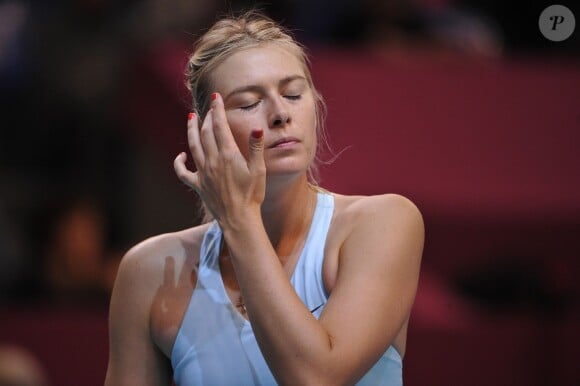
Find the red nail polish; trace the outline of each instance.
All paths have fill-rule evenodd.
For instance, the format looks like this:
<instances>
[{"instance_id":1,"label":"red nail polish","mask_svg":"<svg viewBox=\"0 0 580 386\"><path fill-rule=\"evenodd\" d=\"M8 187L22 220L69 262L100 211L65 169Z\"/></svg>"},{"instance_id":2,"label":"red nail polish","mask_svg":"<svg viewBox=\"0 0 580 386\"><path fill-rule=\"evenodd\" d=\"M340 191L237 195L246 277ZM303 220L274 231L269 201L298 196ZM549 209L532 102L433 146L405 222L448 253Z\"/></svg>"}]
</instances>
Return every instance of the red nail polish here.
<instances>
[{"instance_id":1,"label":"red nail polish","mask_svg":"<svg viewBox=\"0 0 580 386\"><path fill-rule=\"evenodd\" d=\"M263 130L262 129L258 129L256 130L252 130L251 135L253 138L258 139L262 138L263 134Z\"/></svg>"},{"instance_id":2,"label":"red nail polish","mask_svg":"<svg viewBox=\"0 0 580 386\"><path fill-rule=\"evenodd\" d=\"M218 99L217 98L217 93L212 93L211 95L211 99L214 100Z\"/></svg>"},{"instance_id":3,"label":"red nail polish","mask_svg":"<svg viewBox=\"0 0 580 386\"><path fill-rule=\"evenodd\" d=\"M188 120L192 120L195 116L195 113L191 112L188 114Z\"/></svg>"}]
</instances>

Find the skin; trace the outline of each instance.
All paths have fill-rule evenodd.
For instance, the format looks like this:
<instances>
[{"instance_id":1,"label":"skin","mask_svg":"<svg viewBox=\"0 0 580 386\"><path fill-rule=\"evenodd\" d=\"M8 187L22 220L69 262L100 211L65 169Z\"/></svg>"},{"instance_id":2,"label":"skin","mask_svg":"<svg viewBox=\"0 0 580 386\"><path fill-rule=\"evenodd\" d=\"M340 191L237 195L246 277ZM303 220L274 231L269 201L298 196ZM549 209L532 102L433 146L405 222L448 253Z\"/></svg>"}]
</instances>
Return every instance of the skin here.
<instances>
[{"instance_id":1,"label":"skin","mask_svg":"<svg viewBox=\"0 0 580 386\"><path fill-rule=\"evenodd\" d=\"M331 296L318 321L296 295L288 280L302 248L314 210L316 193L307 183L306 173L316 148L314 99L300 63L291 53L276 45L268 44L236 52L217 67L211 75L216 95L210 111L200 125L197 118L188 121L188 141L197 172L187 170L185 152L176 157L175 169L179 178L198 192L222 228L226 246L220 259L222 277L231 301L235 304L241 293L246 304L247 314L265 358L279 384L354 385L392 344L404 356L407 325L417 286L424 238L423 222L419 210L408 200L400 195L348 196L334 194L335 207L325 247L323 282ZM195 284L201 242L206 225L149 239L130 250L121 263L111 302L110 319L111 348L106 385L171 385L170 353ZM273 143L284 136L296 139L287 146L271 148ZM252 132L263 135L254 138Z\"/></svg>"}]
</instances>

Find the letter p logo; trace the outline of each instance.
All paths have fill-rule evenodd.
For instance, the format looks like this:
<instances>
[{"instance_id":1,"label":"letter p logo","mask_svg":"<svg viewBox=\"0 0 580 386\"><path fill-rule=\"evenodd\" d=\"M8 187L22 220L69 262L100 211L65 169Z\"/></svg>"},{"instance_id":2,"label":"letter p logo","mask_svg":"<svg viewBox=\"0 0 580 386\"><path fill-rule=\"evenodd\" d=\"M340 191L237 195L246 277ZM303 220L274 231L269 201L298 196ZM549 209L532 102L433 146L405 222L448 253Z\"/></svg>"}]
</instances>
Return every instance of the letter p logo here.
<instances>
[{"instance_id":1,"label":"letter p logo","mask_svg":"<svg viewBox=\"0 0 580 386\"><path fill-rule=\"evenodd\" d=\"M542 11L538 22L541 33L549 40L557 42L565 40L574 33L575 25L575 19L573 13L567 7L560 5L551 5Z\"/></svg>"},{"instance_id":2,"label":"letter p logo","mask_svg":"<svg viewBox=\"0 0 580 386\"><path fill-rule=\"evenodd\" d=\"M553 23L552 26L552 30L555 31L558 25L563 23L565 19L564 16L558 15L556 16L550 16L549 19L554 22Z\"/></svg>"}]
</instances>

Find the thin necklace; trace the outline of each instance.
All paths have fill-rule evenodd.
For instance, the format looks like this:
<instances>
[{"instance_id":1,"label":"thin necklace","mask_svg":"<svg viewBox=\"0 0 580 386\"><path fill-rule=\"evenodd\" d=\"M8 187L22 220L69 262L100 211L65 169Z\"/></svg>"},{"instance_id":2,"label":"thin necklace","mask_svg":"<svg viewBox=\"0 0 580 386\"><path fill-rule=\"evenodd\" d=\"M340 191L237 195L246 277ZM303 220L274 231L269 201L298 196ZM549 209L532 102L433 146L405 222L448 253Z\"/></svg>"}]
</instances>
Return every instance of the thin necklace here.
<instances>
[{"instance_id":1,"label":"thin necklace","mask_svg":"<svg viewBox=\"0 0 580 386\"><path fill-rule=\"evenodd\" d=\"M244 315L247 315L247 311L242 295L240 294L238 298L238 302L236 303L235 307L239 309L240 313Z\"/></svg>"}]
</instances>

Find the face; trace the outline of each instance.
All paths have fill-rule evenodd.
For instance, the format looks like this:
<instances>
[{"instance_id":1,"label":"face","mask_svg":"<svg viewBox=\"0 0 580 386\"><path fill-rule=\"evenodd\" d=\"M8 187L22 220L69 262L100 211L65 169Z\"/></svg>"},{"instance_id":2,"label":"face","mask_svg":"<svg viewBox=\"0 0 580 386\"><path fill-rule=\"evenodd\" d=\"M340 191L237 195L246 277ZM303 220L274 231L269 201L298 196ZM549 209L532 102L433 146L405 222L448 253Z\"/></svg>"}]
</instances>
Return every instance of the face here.
<instances>
[{"instance_id":1,"label":"face","mask_svg":"<svg viewBox=\"0 0 580 386\"><path fill-rule=\"evenodd\" d=\"M251 131L260 128L264 130L264 157L269 176L305 172L314 158L316 150L316 122L315 99L299 59L289 51L277 45L270 44L242 50L230 56L211 72L211 81L215 91L219 92L223 98L228 122L240 151L248 159L248 142Z\"/></svg>"}]
</instances>

